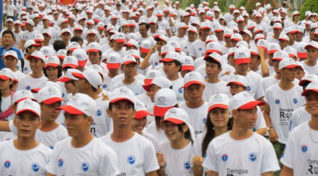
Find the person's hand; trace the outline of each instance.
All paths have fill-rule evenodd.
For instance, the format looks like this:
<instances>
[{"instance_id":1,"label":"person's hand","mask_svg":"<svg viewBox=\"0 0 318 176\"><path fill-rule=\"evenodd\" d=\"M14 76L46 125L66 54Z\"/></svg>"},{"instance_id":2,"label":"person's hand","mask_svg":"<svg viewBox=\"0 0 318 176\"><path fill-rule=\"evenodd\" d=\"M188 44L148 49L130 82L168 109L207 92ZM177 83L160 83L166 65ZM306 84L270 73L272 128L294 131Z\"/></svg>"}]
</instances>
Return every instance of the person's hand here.
<instances>
[{"instance_id":1,"label":"person's hand","mask_svg":"<svg viewBox=\"0 0 318 176\"><path fill-rule=\"evenodd\" d=\"M257 47L259 54L264 56L264 49L261 47Z\"/></svg>"},{"instance_id":2,"label":"person's hand","mask_svg":"<svg viewBox=\"0 0 318 176\"><path fill-rule=\"evenodd\" d=\"M275 130L273 129L275 128L270 128L269 131L269 137L271 142L276 142L278 140L278 136Z\"/></svg>"},{"instance_id":3,"label":"person's hand","mask_svg":"<svg viewBox=\"0 0 318 176\"><path fill-rule=\"evenodd\" d=\"M156 51L157 45L154 45L150 50L151 55L152 54Z\"/></svg>"},{"instance_id":4,"label":"person's hand","mask_svg":"<svg viewBox=\"0 0 318 176\"><path fill-rule=\"evenodd\" d=\"M157 154L156 152L158 163L160 167L161 168L165 167L165 162L164 155L163 154L158 152Z\"/></svg>"},{"instance_id":5,"label":"person's hand","mask_svg":"<svg viewBox=\"0 0 318 176\"><path fill-rule=\"evenodd\" d=\"M195 156L192 160L193 166L202 166L203 160L204 159L200 156Z\"/></svg>"}]
</instances>

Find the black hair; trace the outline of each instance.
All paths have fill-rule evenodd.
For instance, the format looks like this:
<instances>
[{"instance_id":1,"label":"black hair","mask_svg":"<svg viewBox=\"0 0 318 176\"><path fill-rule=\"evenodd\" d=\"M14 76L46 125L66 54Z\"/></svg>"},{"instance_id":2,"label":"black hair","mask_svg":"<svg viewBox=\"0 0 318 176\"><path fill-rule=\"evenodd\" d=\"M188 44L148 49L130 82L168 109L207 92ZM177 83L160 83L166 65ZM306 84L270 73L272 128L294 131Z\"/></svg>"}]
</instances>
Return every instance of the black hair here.
<instances>
[{"instance_id":1,"label":"black hair","mask_svg":"<svg viewBox=\"0 0 318 176\"><path fill-rule=\"evenodd\" d=\"M2 37L3 38L5 34L11 34L11 35L15 41L15 36L13 32L10 30L5 30L4 32L3 30Z\"/></svg>"},{"instance_id":2,"label":"black hair","mask_svg":"<svg viewBox=\"0 0 318 176\"><path fill-rule=\"evenodd\" d=\"M132 108L135 109L135 107L133 103L127 100L121 100L126 102L131 105L132 105ZM116 102L114 103L109 103L109 104L108 108L111 112L113 104L117 103Z\"/></svg>"},{"instance_id":3,"label":"black hair","mask_svg":"<svg viewBox=\"0 0 318 176\"><path fill-rule=\"evenodd\" d=\"M146 26L147 31L148 31L150 27L148 23L140 23L139 26L144 25Z\"/></svg>"},{"instance_id":4,"label":"black hair","mask_svg":"<svg viewBox=\"0 0 318 176\"><path fill-rule=\"evenodd\" d=\"M70 41L73 42L78 42L76 43L82 42L83 44L83 38L78 36L75 36L71 38Z\"/></svg>"},{"instance_id":5,"label":"black hair","mask_svg":"<svg viewBox=\"0 0 318 176\"><path fill-rule=\"evenodd\" d=\"M60 78L62 76L62 72L63 70L61 66L59 66L61 65L57 66L58 72L57 78ZM43 67L43 72L46 77L48 77L47 73L46 72L46 71L48 67L44 68Z\"/></svg>"},{"instance_id":6,"label":"black hair","mask_svg":"<svg viewBox=\"0 0 318 176\"><path fill-rule=\"evenodd\" d=\"M177 60L174 60L171 62L175 63L176 66L180 66L179 71L180 72L182 68L182 66L181 62Z\"/></svg>"},{"instance_id":7,"label":"black hair","mask_svg":"<svg viewBox=\"0 0 318 176\"><path fill-rule=\"evenodd\" d=\"M191 140L190 141L193 145L193 140L189 127L188 129L184 134L185 139ZM179 132L183 132L183 128L186 124L184 122L183 124L179 124L178 127Z\"/></svg>"},{"instance_id":8,"label":"black hair","mask_svg":"<svg viewBox=\"0 0 318 176\"><path fill-rule=\"evenodd\" d=\"M207 57L205 58L206 62L217 64L218 68L221 68L221 64L213 59L212 57Z\"/></svg>"},{"instance_id":9,"label":"black hair","mask_svg":"<svg viewBox=\"0 0 318 176\"><path fill-rule=\"evenodd\" d=\"M66 47L66 45L64 41L62 40L55 40L53 44L53 47L56 52L57 52L61 49L65 49Z\"/></svg>"},{"instance_id":10,"label":"black hair","mask_svg":"<svg viewBox=\"0 0 318 176\"><path fill-rule=\"evenodd\" d=\"M211 111L210 111L207 116L206 124L206 128L207 130L202 142L201 153L202 151L202 156L203 158L206 154L207 149L209 144L215 136L214 126L211 121L209 117L210 117ZM228 130L231 130L233 125L233 118L229 118L229 120L227 124Z\"/></svg>"}]
</instances>

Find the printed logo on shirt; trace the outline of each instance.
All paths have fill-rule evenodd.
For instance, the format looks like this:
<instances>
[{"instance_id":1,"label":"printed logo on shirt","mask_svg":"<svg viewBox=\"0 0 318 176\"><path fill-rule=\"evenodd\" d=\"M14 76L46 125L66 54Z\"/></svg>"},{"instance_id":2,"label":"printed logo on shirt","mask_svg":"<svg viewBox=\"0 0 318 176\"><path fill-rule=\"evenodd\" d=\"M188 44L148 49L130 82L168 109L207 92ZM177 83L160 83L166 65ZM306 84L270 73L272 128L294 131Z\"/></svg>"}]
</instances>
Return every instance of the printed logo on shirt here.
<instances>
[{"instance_id":1,"label":"printed logo on shirt","mask_svg":"<svg viewBox=\"0 0 318 176\"><path fill-rule=\"evenodd\" d=\"M299 103L298 102L298 101L295 97L293 100L294 105L295 104Z\"/></svg>"},{"instance_id":2,"label":"printed logo on shirt","mask_svg":"<svg viewBox=\"0 0 318 176\"><path fill-rule=\"evenodd\" d=\"M253 163L257 158L255 153L251 153L249 154L249 158Z\"/></svg>"},{"instance_id":3,"label":"printed logo on shirt","mask_svg":"<svg viewBox=\"0 0 318 176\"><path fill-rule=\"evenodd\" d=\"M131 166L132 165L135 163L135 157L133 156L129 156L128 158L128 162Z\"/></svg>"},{"instance_id":4,"label":"printed logo on shirt","mask_svg":"<svg viewBox=\"0 0 318 176\"><path fill-rule=\"evenodd\" d=\"M65 98L65 94L63 92L62 94L62 98Z\"/></svg>"},{"instance_id":5,"label":"printed logo on shirt","mask_svg":"<svg viewBox=\"0 0 318 176\"><path fill-rule=\"evenodd\" d=\"M88 171L89 167L89 164L85 162L83 163L82 164L82 169L84 172Z\"/></svg>"},{"instance_id":6,"label":"printed logo on shirt","mask_svg":"<svg viewBox=\"0 0 318 176\"><path fill-rule=\"evenodd\" d=\"M182 93L183 91L182 87L181 86L178 90L179 93Z\"/></svg>"},{"instance_id":7,"label":"printed logo on shirt","mask_svg":"<svg viewBox=\"0 0 318 176\"><path fill-rule=\"evenodd\" d=\"M289 120L292 114L293 110L291 107L291 109L287 108L279 108L280 117L280 121L279 125L289 125Z\"/></svg>"},{"instance_id":8,"label":"printed logo on shirt","mask_svg":"<svg viewBox=\"0 0 318 176\"><path fill-rule=\"evenodd\" d=\"M158 62L155 62L155 66L159 65L158 64Z\"/></svg>"},{"instance_id":9,"label":"printed logo on shirt","mask_svg":"<svg viewBox=\"0 0 318 176\"><path fill-rule=\"evenodd\" d=\"M30 90L31 88L28 84L26 87L26 90Z\"/></svg>"},{"instance_id":10,"label":"printed logo on shirt","mask_svg":"<svg viewBox=\"0 0 318 176\"><path fill-rule=\"evenodd\" d=\"M280 102L279 98L278 100L277 98L275 101L275 104L279 104Z\"/></svg>"},{"instance_id":11,"label":"printed logo on shirt","mask_svg":"<svg viewBox=\"0 0 318 176\"><path fill-rule=\"evenodd\" d=\"M27 71L29 69L25 67L24 70L25 71Z\"/></svg>"},{"instance_id":12,"label":"printed logo on shirt","mask_svg":"<svg viewBox=\"0 0 318 176\"><path fill-rule=\"evenodd\" d=\"M64 163L63 159L58 159L58 166L61 167L62 167Z\"/></svg>"},{"instance_id":13,"label":"printed logo on shirt","mask_svg":"<svg viewBox=\"0 0 318 176\"><path fill-rule=\"evenodd\" d=\"M96 114L98 115L96 116L101 116L102 113L101 110L98 109Z\"/></svg>"},{"instance_id":14,"label":"printed logo on shirt","mask_svg":"<svg viewBox=\"0 0 318 176\"><path fill-rule=\"evenodd\" d=\"M185 46L185 49L187 49L187 46Z\"/></svg>"},{"instance_id":15,"label":"printed logo on shirt","mask_svg":"<svg viewBox=\"0 0 318 176\"><path fill-rule=\"evenodd\" d=\"M7 168L9 168L11 166L11 162L8 160L7 159L4 163L4 167Z\"/></svg>"},{"instance_id":16,"label":"printed logo on shirt","mask_svg":"<svg viewBox=\"0 0 318 176\"><path fill-rule=\"evenodd\" d=\"M102 87L104 88L102 89L106 89L107 87L107 85L105 83Z\"/></svg>"},{"instance_id":17,"label":"printed logo on shirt","mask_svg":"<svg viewBox=\"0 0 318 176\"><path fill-rule=\"evenodd\" d=\"M187 171L188 170L192 167L191 166L189 162L185 162L187 163L184 163L184 167Z\"/></svg>"},{"instance_id":18,"label":"printed logo on shirt","mask_svg":"<svg viewBox=\"0 0 318 176\"><path fill-rule=\"evenodd\" d=\"M227 154L223 154L221 158L222 160L222 161L226 162L228 159L228 155Z\"/></svg>"},{"instance_id":19,"label":"printed logo on shirt","mask_svg":"<svg viewBox=\"0 0 318 176\"><path fill-rule=\"evenodd\" d=\"M247 86L247 90L250 91L251 91L251 87L249 86Z\"/></svg>"},{"instance_id":20,"label":"printed logo on shirt","mask_svg":"<svg viewBox=\"0 0 318 176\"><path fill-rule=\"evenodd\" d=\"M202 121L203 124L206 124L207 118L203 118Z\"/></svg>"},{"instance_id":21,"label":"printed logo on shirt","mask_svg":"<svg viewBox=\"0 0 318 176\"><path fill-rule=\"evenodd\" d=\"M304 144L301 148L302 152L305 153L308 151L308 147L305 145Z\"/></svg>"},{"instance_id":22,"label":"printed logo on shirt","mask_svg":"<svg viewBox=\"0 0 318 176\"><path fill-rule=\"evenodd\" d=\"M33 163L35 164L32 164L32 169L34 172L38 172L40 168L40 167L37 163Z\"/></svg>"},{"instance_id":23,"label":"printed logo on shirt","mask_svg":"<svg viewBox=\"0 0 318 176\"><path fill-rule=\"evenodd\" d=\"M199 48L199 51L202 51L202 48Z\"/></svg>"},{"instance_id":24,"label":"printed logo on shirt","mask_svg":"<svg viewBox=\"0 0 318 176\"><path fill-rule=\"evenodd\" d=\"M52 145L48 147L51 149L53 149L55 147Z\"/></svg>"}]
</instances>

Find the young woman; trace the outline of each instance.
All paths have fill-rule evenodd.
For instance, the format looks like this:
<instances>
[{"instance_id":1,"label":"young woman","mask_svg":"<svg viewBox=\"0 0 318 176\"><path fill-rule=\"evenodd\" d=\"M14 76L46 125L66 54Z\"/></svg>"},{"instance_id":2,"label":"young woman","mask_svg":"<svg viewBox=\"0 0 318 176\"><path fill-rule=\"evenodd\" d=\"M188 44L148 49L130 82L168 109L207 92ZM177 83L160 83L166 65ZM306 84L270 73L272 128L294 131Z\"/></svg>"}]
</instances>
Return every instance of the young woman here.
<instances>
[{"instance_id":1,"label":"young woman","mask_svg":"<svg viewBox=\"0 0 318 176\"><path fill-rule=\"evenodd\" d=\"M60 66L60 62L58 57L54 56L50 56L50 57L46 59L45 64L43 70L44 74L48 79L48 81L57 82L59 77L62 75L62 67Z\"/></svg>"},{"instance_id":2,"label":"young woman","mask_svg":"<svg viewBox=\"0 0 318 176\"><path fill-rule=\"evenodd\" d=\"M194 142L194 144L191 152L192 164L192 169L193 175L198 176L202 176L203 172L202 163L204 157L205 159L208 146L211 141L216 137L232 129L232 119L229 118L229 113L228 109L229 97L225 94L216 94L211 96L209 100L209 106L206 124L206 132L199 134Z\"/></svg>"},{"instance_id":3,"label":"young woman","mask_svg":"<svg viewBox=\"0 0 318 176\"><path fill-rule=\"evenodd\" d=\"M3 68L0 72L0 121L8 121L13 119L14 118L14 114L12 108L11 108L13 100L13 92L11 89L12 84L14 76L14 74L11 70L7 68Z\"/></svg>"},{"instance_id":4,"label":"young woman","mask_svg":"<svg viewBox=\"0 0 318 176\"><path fill-rule=\"evenodd\" d=\"M160 153L157 156L160 168L159 173L160 176L173 176L180 175L184 176L189 174L191 168L190 157L191 150L193 142L192 137L194 134L192 127L188 123L188 115L183 109L179 108L170 108L166 113L164 117L163 124L163 128L166 136L169 140L163 142L159 145L160 149Z\"/></svg>"}]
</instances>

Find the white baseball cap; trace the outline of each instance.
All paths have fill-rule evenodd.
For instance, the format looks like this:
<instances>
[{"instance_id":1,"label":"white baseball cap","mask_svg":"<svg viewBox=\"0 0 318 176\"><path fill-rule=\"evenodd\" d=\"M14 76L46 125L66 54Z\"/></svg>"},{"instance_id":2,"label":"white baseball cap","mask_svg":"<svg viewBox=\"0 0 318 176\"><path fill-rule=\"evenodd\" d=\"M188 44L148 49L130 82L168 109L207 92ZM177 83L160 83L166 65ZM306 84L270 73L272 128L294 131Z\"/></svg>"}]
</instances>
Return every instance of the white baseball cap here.
<instances>
[{"instance_id":1,"label":"white baseball cap","mask_svg":"<svg viewBox=\"0 0 318 176\"><path fill-rule=\"evenodd\" d=\"M110 69L119 69L121 64L121 56L116 52L112 52L108 54L108 57L106 61L107 64L107 68Z\"/></svg>"},{"instance_id":2,"label":"white baseball cap","mask_svg":"<svg viewBox=\"0 0 318 176\"><path fill-rule=\"evenodd\" d=\"M94 88L98 89L101 84L102 84L102 80L101 75L98 73L99 72L91 68L87 68L82 72L72 72L72 75L78 78L82 79L86 79Z\"/></svg>"},{"instance_id":3,"label":"white baseball cap","mask_svg":"<svg viewBox=\"0 0 318 176\"><path fill-rule=\"evenodd\" d=\"M229 96L225 94L220 93L218 94L212 95L209 99L209 106L208 111L209 113L212 109L217 108L228 109L229 100Z\"/></svg>"},{"instance_id":4,"label":"white baseball cap","mask_svg":"<svg viewBox=\"0 0 318 176\"><path fill-rule=\"evenodd\" d=\"M289 58L284 58L279 64L279 70L283 69L284 68L291 68L300 67L300 65L294 60L288 57Z\"/></svg>"},{"instance_id":5,"label":"white baseball cap","mask_svg":"<svg viewBox=\"0 0 318 176\"><path fill-rule=\"evenodd\" d=\"M188 56L183 56L182 59L182 63L181 61L182 67L182 71L188 70L193 71L194 69L194 62L192 57Z\"/></svg>"},{"instance_id":6,"label":"white baseball cap","mask_svg":"<svg viewBox=\"0 0 318 176\"><path fill-rule=\"evenodd\" d=\"M170 122L174 124L178 124L177 125L185 123L188 124L188 116L187 112L180 108L172 108L168 110L165 114L163 122Z\"/></svg>"},{"instance_id":7,"label":"white baseball cap","mask_svg":"<svg viewBox=\"0 0 318 176\"><path fill-rule=\"evenodd\" d=\"M243 86L247 88L248 86L248 81L244 76L240 75L232 75L230 78L230 80L227 84L227 86L230 86L230 84L235 84L241 86Z\"/></svg>"},{"instance_id":8,"label":"white baseball cap","mask_svg":"<svg viewBox=\"0 0 318 176\"><path fill-rule=\"evenodd\" d=\"M132 39L128 40L128 42L124 45L129 46L134 46L138 48L139 46L138 42L136 40Z\"/></svg>"},{"instance_id":9,"label":"white baseball cap","mask_svg":"<svg viewBox=\"0 0 318 176\"><path fill-rule=\"evenodd\" d=\"M32 112L38 116L39 118L41 114L41 109L39 103L36 102L31 99L26 99L21 101L20 101L17 106L17 110L16 114L18 115L23 112L28 111Z\"/></svg>"},{"instance_id":10,"label":"white baseball cap","mask_svg":"<svg viewBox=\"0 0 318 176\"><path fill-rule=\"evenodd\" d=\"M250 54L251 56L250 50L246 47L240 47L236 49L234 53L234 60L237 65L245 63L250 63L251 59L251 58Z\"/></svg>"},{"instance_id":11,"label":"white baseball cap","mask_svg":"<svg viewBox=\"0 0 318 176\"><path fill-rule=\"evenodd\" d=\"M62 68L69 67L73 68L73 69L77 68L78 64L77 58L73 56L67 56L63 61Z\"/></svg>"},{"instance_id":12,"label":"white baseball cap","mask_svg":"<svg viewBox=\"0 0 318 176\"><path fill-rule=\"evenodd\" d=\"M168 88L170 89L172 85L171 81L165 77L161 76L158 76L154 78L150 83L146 84L143 85L143 87L146 91L150 91L150 89L151 85L155 85L161 88Z\"/></svg>"},{"instance_id":13,"label":"white baseball cap","mask_svg":"<svg viewBox=\"0 0 318 176\"><path fill-rule=\"evenodd\" d=\"M88 50L87 48L86 52L101 52L102 50L101 49L101 45L96 42L93 42L88 45Z\"/></svg>"},{"instance_id":14,"label":"white baseball cap","mask_svg":"<svg viewBox=\"0 0 318 176\"><path fill-rule=\"evenodd\" d=\"M222 56L216 52L213 53L208 55L204 57L204 60L208 60L206 59L210 58L217 62L221 64L222 67Z\"/></svg>"},{"instance_id":15,"label":"white baseball cap","mask_svg":"<svg viewBox=\"0 0 318 176\"><path fill-rule=\"evenodd\" d=\"M309 83L306 88L302 93L302 96L306 96L308 93L313 91L314 92L318 93L318 82L316 81L312 81L314 82Z\"/></svg>"},{"instance_id":16,"label":"white baseball cap","mask_svg":"<svg viewBox=\"0 0 318 176\"><path fill-rule=\"evenodd\" d=\"M278 51L274 53L272 60L279 60L280 61L284 59L289 58L288 53L284 52L285 51L278 50Z\"/></svg>"},{"instance_id":17,"label":"white baseball cap","mask_svg":"<svg viewBox=\"0 0 318 176\"><path fill-rule=\"evenodd\" d=\"M143 102L137 99L136 98L135 107L135 111L136 109L135 116L134 118L137 119L142 119L148 116L149 115L151 115L151 113L149 113L145 107L145 106Z\"/></svg>"},{"instance_id":18,"label":"white baseball cap","mask_svg":"<svg viewBox=\"0 0 318 176\"><path fill-rule=\"evenodd\" d=\"M155 95L154 106L153 115L155 116L159 116L164 117L165 113L170 109L174 107L178 103L176 94L172 89L166 88L161 88Z\"/></svg>"},{"instance_id":19,"label":"white baseball cap","mask_svg":"<svg viewBox=\"0 0 318 176\"><path fill-rule=\"evenodd\" d=\"M181 58L180 54L174 51L170 51L164 56L166 57L162 59L161 58L159 62L170 62L175 60L180 62L181 64Z\"/></svg>"},{"instance_id":20,"label":"white baseball cap","mask_svg":"<svg viewBox=\"0 0 318 176\"><path fill-rule=\"evenodd\" d=\"M6 68L2 68L4 69L0 70L0 79L3 80L10 80L8 79L13 80L14 78L14 73L10 70L12 69Z\"/></svg>"},{"instance_id":21,"label":"white baseball cap","mask_svg":"<svg viewBox=\"0 0 318 176\"><path fill-rule=\"evenodd\" d=\"M27 90L20 90L16 91L13 97L13 104L18 103L21 101L29 98L30 99L34 99L33 93L31 91Z\"/></svg>"},{"instance_id":22,"label":"white baseball cap","mask_svg":"<svg viewBox=\"0 0 318 176\"><path fill-rule=\"evenodd\" d=\"M142 42L140 46L140 52L143 53L149 53L149 52L151 48L151 41L149 40L146 40L142 41Z\"/></svg>"},{"instance_id":23,"label":"white baseball cap","mask_svg":"<svg viewBox=\"0 0 318 176\"><path fill-rule=\"evenodd\" d=\"M136 99L135 95L129 88L125 87L119 87L121 88L117 88L113 90L111 96L110 94L110 98L109 103L113 103L117 102L121 100L125 100L129 101L135 105L136 101Z\"/></svg>"},{"instance_id":24,"label":"white baseball cap","mask_svg":"<svg viewBox=\"0 0 318 176\"><path fill-rule=\"evenodd\" d=\"M137 63L136 58L135 57L130 55L127 55L122 58L122 63L121 61L122 65L126 65L132 63Z\"/></svg>"},{"instance_id":25,"label":"white baseball cap","mask_svg":"<svg viewBox=\"0 0 318 176\"><path fill-rule=\"evenodd\" d=\"M64 75L60 78L59 77L58 81L63 82L68 82L72 80L78 80L78 77L77 79L74 75L73 77L73 74L71 73L76 72L80 73L80 71L76 69L68 69Z\"/></svg>"},{"instance_id":26,"label":"white baseball cap","mask_svg":"<svg viewBox=\"0 0 318 176\"><path fill-rule=\"evenodd\" d=\"M57 88L53 86L47 86L45 87L40 89L36 95L37 101L40 103L48 104L52 104L54 103L63 101L62 95L61 91Z\"/></svg>"},{"instance_id":27,"label":"white baseball cap","mask_svg":"<svg viewBox=\"0 0 318 176\"><path fill-rule=\"evenodd\" d=\"M168 38L164 35L155 35L154 38L156 41L161 40L165 42L169 41L168 40Z\"/></svg>"},{"instance_id":28,"label":"white baseball cap","mask_svg":"<svg viewBox=\"0 0 318 176\"><path fill-rule=\"evenodd\" d=\"M47 58L46 57L44 68L46 68L50 66L53 67L58 67L60 65L60 61L58 57L56 56L51 56Z\"/></svg>"},{"instance_id":29,"label":"white baseball cap","mask_svg":"<svg viewBox=\"0 0 318 176\"><path fill-rule=\"evenodd\" d=\"M71 51L72 52L77 49L82 47L80 45L78 42L70 42L68 46L67 47L67 51Z\"/></svg>"},{"instance_id":30,"label":"white baseball cap","mask_svg":"<svg viewBox=\"0 0 318 176\"><path fill-rule=\"evenodd\" d=\"M314 41L312 41L308 43L305 47L305 49L308 49L308 47L312 47L316 49L318 49L318 42Z\"/></svg>"},{"instance_id":31,"label":"white baseball cap","mask_svg":"<svg viewBox=\"0 0 318 176\"><path fill-rule=\"evenodd\" d=\"M31 55L27 57L28 60L32 59L30 58L41 59L43 62L45 58L45 57L43 53L39 51L34 51Z\"/></svg>"},{"instance_id":32,"label":"white baseball cap","mask_svg":"<svg viewBox=\"0 0 318 176\"><path fill-rule=\"evenodd\" d=\"M88 116L94 117L95 112L96 114L96 109L97 105L96 101L89 96L85 94L79 93L77 93L73 96L72 96L65 106L62 106L58 109L61 109L70 114L80 115L84 114Z\"/></svg>"},{"instance_id":33,"label":"white baseball cap","mask_svg":"<svg viewBox=\"0 0 318 176\"><path fill-rule=\"evenodd\" d=\"M184 86L182 87L186 88L193 84L194 84L204 85L204 79L200 73L195 71L194 71L187 73L184 77Z\"/></svg>"},{"instance_id":34,"label":"white baseball cap","mask_svg":"<svg viewBox=\"0 0 318 176\"><path fill-rule=\"evenodd\" d=\"M222 48L220 44L216 41L214 42L210 42L206 45L206 49L205 54L208 54L216 52L220 54L221 54Z\"/></svg>"},{"instance_id":35,"label":"white baseball cap","mask_svg":"<svg viewBox=\"0 0 318 176\"><path fill-rule=\"evenodd\" d=\"M270 43L270 45L269 45L267 53L270 54L274 53L279 50L280 50L280 48L279 44L275 43Z\"/></svg>"},{"instance_id":36,"label":"white baseball cap","mask_svg":"<svg viewBox=\"0 0 318 176\"><path fill-rule=\"evenodd\" d=\"M17 53L13 50L8 50L10 51L6 51L3 57L4 58L10 56L14 57L14 58L18 59L18 57Z\"/></svg>"},{"instance_id":37,"label":"white baseball cap","mask_svg":"<svg viewBox=\"0 0 318 176\"><path fill-rule=\"evenodd\" d=\"M78 62L78 66L84 67L86 65L88 56L85 50L83 49L77 48L79 49L75 49L72 53L72 57L73 55L76 59L77 57Z\"/></svg>"},{"instance_id":38,"label":"white baseball cap","mask_svg":"<svg viewBox=\"0 0 318 176\"><path fill-rule=\"evenodd\" d=\"M231 98L229 102L229 109L231 113L233 111L231 110L244 109L250 109L255 107L259 105L263 105L266 103L263 101L255 101L255 100L251 94L246 91L244 91L237 94L232 97Z\"/></svg>"}]
</instances>

